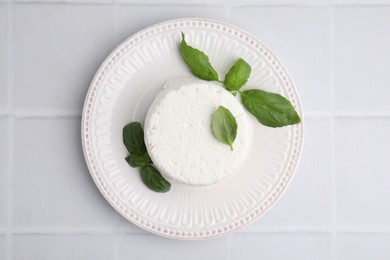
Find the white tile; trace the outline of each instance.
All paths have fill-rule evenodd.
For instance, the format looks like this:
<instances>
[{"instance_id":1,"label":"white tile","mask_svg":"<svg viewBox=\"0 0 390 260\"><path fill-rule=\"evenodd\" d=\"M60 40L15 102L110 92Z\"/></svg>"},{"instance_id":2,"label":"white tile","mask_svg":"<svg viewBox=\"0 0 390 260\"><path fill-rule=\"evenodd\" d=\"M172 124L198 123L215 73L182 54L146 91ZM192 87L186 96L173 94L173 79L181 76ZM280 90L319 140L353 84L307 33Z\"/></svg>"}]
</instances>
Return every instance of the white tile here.
<instances>
[{"instance_id":1,"label":"white tile","mask_svg":"<svg viewBox=\"0 0 390 260\"><path fill-rule=\"evenodd\" d=\"M307 234L237 234L232 236L231 244L229 246L231 260L248 259L278 259L301 260L310 260L314 259L319 260L323 259L326 260L330 259L330 253L331 249L330 246L331 240L330 235L314 234L313 235Z\"/></svg>"},{"instance_id":2,"label":"white tile","mask_svg":"<svg viewBox=\"0 0 390 260\"><path fill-rule=\"evenodd\" d=\"M383 5L390 4L390 0L329 0L332 2L337 5L372 5Z\"/></svg>"},{"instance_id":3,"label":"white tile","mask_svg":"<svg viewBox=\"0 0 390 260\"><path fill-rule=\"evenodd\" d=\"M240 6L245 5L252 6L250 5L255 5L264 6L262 5L269 6L295 6L293 5L302 6L323 6L331 2L333 0L228 0L232 3L231 4Z\"/></svg>"},{"instance_id":4,"label":"white tile","mask_svg":"<svg viewBox=\"0 0 390 260\"><path fill-rule=\"evenodd\" d=\"M112 235L68 235L70 236L62 235L14 235L13 240L12 253L13 259L18 260L33 259L46 260L57 259L55 260L82 259L91 259L98 260L115 259L115 245L117 242L117 237Z\"/></svg>"},{"instance_id":5,"label":"white tile","mask_svg":"<svg viewBox=\"0 0 390 260\"><path fill-rule=\"evenodd\" d=\"M330 51L329 26L328 8L290 7L240 7L231 9L231 23L244 29L251 33L257 37L270 47L286 66L296 84L305 112L313 113L318 112L325 112L329 111L330 100L329 91L329 55Z\"/></svg>"},{"instance_id":6,"label":"white tile","mask_svg":"<svg viewBox=\"0 0 390 260\"><path fill-rule=\"evenodd\" d=\"M227 243L229 238L227 237L218 238L210 240L196 241L183 241L170 239L161 237L151 234L143 234L141 235L124 235L119 245L119 253L120 259L154 260L155 259L184 259L188 260L211 259L226 259L228 256L228 250Z\"/></svg>"},{"instance_id":7,"label":"white tile","mask_svg":"<svg viewBox=\"0 0 390 260\"><path fill-rule=\"evenodd\" d=\"M326 227L330 225L331 219L331 204L332 188L330 162L331 158L330 131L329 119L306 119L305 122L304 144L302 156L296 173L290 185L279 201L272 209L261 218L246 229L247 230L277 227Z\"/></svg>"},{"instance_id":8,"label":"white tile","mask_svg":"<svg viewBox=\"0 0 390 260\"><path fill-rule=\"evenodd\" d=\"M238 6L245 5L295 5L293 4L302 5L306 4L309 5L319 5L317 4L323 5L328 3L333 0L119 0L120 3L133 4L148 4L150 5L155 4L176 5L180 5L184 4L189 5L203 5L201 6L210 5L240 5Z\"/></svg>"},{"instance_id":9,"label":"white tile","mask_svg":"<svg viewBox=\"0 0 390 260\"><path fill-rule=\"evenodd\" d=\"M215 6L188 6L184 5L172 6L138 6L120 5L119 10L119 38L123 40L140 30L148 26L168 20L182 18L191 17L214 18L212 19L226 20L227 7Z\"/></svg>"},{"instance_id":10,"label":"white tile","mask_svg":"<svg viewBox=\"0 0 390 260\"><path fill-rule=\"evenodd\" d=\"M7 57L8 39L7 37L9 25L8 24L8 9L7 4L0 4L0 112L5 111L7 106L7 75L8 71L7 62L8 61Z\"/></svg>"},{"instance_id":11,"label":"white tile","mask_svg":"<svg viewBox=\"0 0 390 260\"><path fill-rule=\"evenodd\" d=\"M345 234L343 235L339 235L337 239L337 255L339 260L365 260L369 259L382 260L386 260L390 259L390 234Z\"/></svg>"},{"instance_id":12,"label":"white tile","mask_svg":"<svg viewBox=\"0 0 390 260\"><path fill-rule=\"evenodd\" d=\"M96 187L86 167L82 150L80 136L80 118L64 119L36 119L20 119L15 122L14 189L14 228L51 229L96 229L100 228L107 229L115 228L117 220L120 216L105 200Z\"/></svg>"},{"instance_id":13,"label":"white tile","mask_svg":"<svg viewBox=\"0 0 390 260\"><path fill-rule=\"evenodd\" d=\"M8 132L8 121L7 117L0 117L0 174L0 228L7 227L7 189L8 159L8 141L9 137Z\"/></svg>"},{"instance_id":14,"label":"white tile","mask_svg":"<svg viewBox=\"0 0 390 260\"><path fill-rule=\"evenodd\" d=\"M171 9L175 9L178 6L186 5L190 5L195 7L195 5L201 5L205 8L208 8L207 4L208 5L217 5L226 4L229 2L226 0L118 0L120 3L125 4L132 5L130 4L135 4L139 5L140 4L152 6L153 5L164 5L171 6Z\"/></svg>"},{"instance_id":15,"label":"white tile","mask_svg":"<svg viewBox=\"0 0 390 260\"><path fill-rule=\"evenodd\" d=\"M340 226L390 226L390 204L387 202L390 197L390 162L389 158L390 150L390 119L378 118L368 118L366 119L340 119L336 121L336 152L335 156L336 178L337 222Z\"/></svg>"},{"instance_id":16,"label":"white tile","mask_svg":"<svg viewBox=\"0 0 390 260\"><path fill-rule=\"evenodd\" d=\"M82 107L86 92L93 77L100 65L106 57L117 44L115 32L115 18L113 6L98 5L34 4L15 4L14 47L15 51L14 106L17 111L30 111L40 112L49 110L53 111L81 113Z\"/></svg>"},{"instance_id":17,"label":"white tile","mask_svg":"<svg viewBox=\"0 0 390 260\"><path fill-rule=\"evenodd\" d=\"M6 259L6 252L7 254L6 248L7 250L6 245L6 237L4 236L0 236L0 259Z\"/></svg>"},{"instance_id":18,"label":"white tile","mask_svg":"<svg viewBox=\"0 0 390 260\"><path fill-rule=\"evenodd\" d=\"M390 104L387 99L390 95L390 75L389 71L390 65L390 6L366 7L344 7L336 8L335 14L336 22L335 44L336 70L336 107L337 111L358 113L362 112L377 113L390 112Z\"/></svg>"}]
</instances>

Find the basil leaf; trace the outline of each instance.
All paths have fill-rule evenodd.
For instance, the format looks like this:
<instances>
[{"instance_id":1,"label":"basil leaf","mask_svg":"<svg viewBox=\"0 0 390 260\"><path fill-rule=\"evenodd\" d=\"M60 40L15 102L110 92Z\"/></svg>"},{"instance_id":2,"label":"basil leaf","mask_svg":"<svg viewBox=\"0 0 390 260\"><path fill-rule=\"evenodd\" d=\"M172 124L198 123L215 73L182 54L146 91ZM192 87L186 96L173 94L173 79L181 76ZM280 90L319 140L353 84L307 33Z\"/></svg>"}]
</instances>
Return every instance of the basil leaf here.
<instances>
[{"instance_id":1,"label":"basil leaf","mask_svg":"<svg viewBox=\"0 0 390 260\"><path fill-rule=\"evenodd\" d=\"M167 192L171 189L171 184L166 180L162 177L158 170L151 165L148 165L141 168L141 178L144 184L150 189L157 192Z\"/></svg>"},{"instance_id":2,"label":"basil leaf","mask_svg":"<svg viewBox=\"0 0 390 260\"><path fill-rule=\"evenodd\" d=\"M144 133L140 123L138 122L133 122L131 123L126 125L123 129L123 142L127 149L131 154L135 154L142 155L147 152L144 140Z\"/></svg>"},{"instance_id":3,"label":"basil leaf","mask_svg":"<svg viewBox=\"0 0 390 260\"><path fill-rule=\"evenodd\" d=\"M124 159L129 163L130 166L135 167L143 167L149 164L152 164L152 162L148 154L146 152L144 155L132 154L131 154Z\"/></svg>"},{"instance_id":4,"label":"basil leaf","mask_svg":"<svg viewBox=\"0 0 390 260\"><path fill-rule=\"evenodd\" d=\"M217 73L210 63L207 55L201 51L188 45L185 40L185 36L182 31L182 40L180 46L180 52L182 57L184 61L188 66L193 74L197 77L201 79L210 81L211 80L218 80L218 75Z\"/></svg>"},{"instance_id":5,"label":"basil leaf","mask_svg":"<svg viewBox=\"0 0 390 260\"><path fill-rule=\"evenodd\" d=\"M232 91L235 90L239 90L247 81L249 77L251 72L251 68L249 64L244 60L240 58L233 65L228 72L225 77L224 84L228 90Z\"/></svg>"},{"instance_id":6,"label":"basil leaf","mask_svg":"<svg viewBox=\"0 0 390 260\"><path fill-rule=\"evenodd\" d=\"M144 133L140 123L138 122L133 122L123 127L123 141L126 147L129 151L130 155L125 158L129 165L133 167L141 167L141 178L144 184L150 189L157 192L166 192L170 190L171 184L163 178L157 169L151 165L153 163L147 152L144 140Z\"/></svg>"},{"instance_id":7,"label":"basil leaf","mask_svg":"<svg viewBox=\"0 0 390 260\"><path fill-rule=\"evenodd\" d=\"M268 92L256 89L240 92L241 96L242 102L246 109L257 118L258 121L264 125L271 127L279 127L296 124L302 122L298 114L292 105L289 100L278 94Z\"/></svg>"},{"instance_id":8,"label":"basil leaf","mask_svg":"<svg viewBox=\"0 0 390 260\"><path fill-rule=\"evenodd\" d=\"M214 114L212 120L211 126L213 134L216 138L217 140L221 142L229 145L231 150L233 151L233 149L232 145L236 137L237 133L237 125L235 117L232 114L228 109L222 106L219 106L219 107Z\"/></svg>"}]
</instances>

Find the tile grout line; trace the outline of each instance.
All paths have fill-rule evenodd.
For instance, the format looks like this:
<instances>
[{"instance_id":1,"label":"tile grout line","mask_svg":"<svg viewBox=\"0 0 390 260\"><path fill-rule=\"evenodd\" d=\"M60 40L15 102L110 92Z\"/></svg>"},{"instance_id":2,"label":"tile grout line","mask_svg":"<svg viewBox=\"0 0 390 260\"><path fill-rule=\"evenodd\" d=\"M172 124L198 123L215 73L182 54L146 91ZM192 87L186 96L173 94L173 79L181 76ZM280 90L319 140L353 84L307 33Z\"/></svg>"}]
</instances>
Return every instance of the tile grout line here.
<instances>
[{"instance_id":1,"label":"tile grout line","mask_svg":"<svg viewBox=\"0 0 390 260\"><path fill-rule=\"evenodd\" d=\"M14 59L13 38L14 16L14 4L12 0L9 0L7 4L7 15L8 13L7 22L8 23L7 38L7 91L8 119L8 151L7 186L7 222L6 245L6 259L11 260L12 258L13 238L12 234L13 218L13 171L14 135L14 117L11 112L12 112L14 99L13 96L14 74L13 70L14 66Z\"/></svg>"},{"instance_id":2,"label":"tile grout line","mask_svg":"<svg viewBox=\"0 0 390 260\"><path fill-rule=\"evenodd\" d=\"M336 183L335 160L335 131L336 109L335 97L336 92L335 81L335 8L333 4L329 8L329 31L330 53L329 79L330 109L331 114L330 121L330 145L331 153L330 164L332 189L331 200L331 259L336 260L337 258L337 234L336 217L337 219L336 210L337 209L336 202Z\"/></svg>"}]
</instances>

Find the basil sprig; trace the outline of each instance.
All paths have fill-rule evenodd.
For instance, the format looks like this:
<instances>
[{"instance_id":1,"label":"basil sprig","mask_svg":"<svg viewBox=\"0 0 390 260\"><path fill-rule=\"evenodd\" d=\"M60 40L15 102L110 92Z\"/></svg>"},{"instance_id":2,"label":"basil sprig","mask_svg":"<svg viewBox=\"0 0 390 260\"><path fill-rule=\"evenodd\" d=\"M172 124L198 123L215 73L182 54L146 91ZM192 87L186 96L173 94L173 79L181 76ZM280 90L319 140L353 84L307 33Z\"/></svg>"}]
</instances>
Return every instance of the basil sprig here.
<instances>
[{"instance_id":1,"label":"basil sprig","mask_svg":"<svg viewBox=\"0 0 390 260\"><path fill-rule=\"evenodd\" d=\"M157 192L166 192L170 190L171 184L163 178L156 168L152 166L152 162L153 163L148 154L144 140L144 132L139 122L132 122L124 127L122 132L123 136L123 142L127 149L131 153L125 159L131 167L137 167L141 168L141 179L146 186L150 189Z\"/></svg>"},{"instance_id":2,"label":"basil sprig","mask_svg":"<svg viewBox=\"0 0 390 260\"><path fill-rule=\"evenodd\" d=\"M233 147L232 145L236 137L237 133L237 125L236 120L232 113L226 108L222 106L219 106L219 107L215 112L213 116L211 125L213 134L216 138L217 140L230 146L231 151L233 151Z\"/></svg>"},{"instance_id":3,"label":"basil sprig","mask_svg":"<svg viewBox=\"0 0 390 260\"><path fill-rule=\"evenodd\" d=\"M188 45L185 40L185 36L182 32L182 40L180 46L180 52L182 57L184 61L188 66L193 74L199 78L205 80L209 81L214 80L218 80L218 75L214 68L210 65L209 59L207 55L201 51Z\"/></svg>"},{"instance_id":4,"label":"basil sprig","mask_svg":"<svg viewBox=\"0 0 390 260\"><path fill-rule=\"evenodd\" d=\"M234 95L240 93L241 99L244 106L261 124L270 127L280 127L297 124L301 122L301 119L289 100L278 94L264 91L258 89L254 89L243 91L239 91L246 83L249 78L251 71L251 67L244 59L240 58L234 63L225 77L223 83L226 89ZM217 74L209 62L207 55L197 49L195 49L187 44L184 39L184 35L182 32L182 41L180 45L180 51L183 59L194 75L201 79L205 79L204 75L210 74L210 68L213 70L212 77L206 77L206 80L214 80L218 81L218 76ZM191 55L182 51L182 46L192 50ZM207 61L207 66L203 65L206 62L201 63L199 60Z\"/></svg>"}]
</instances>

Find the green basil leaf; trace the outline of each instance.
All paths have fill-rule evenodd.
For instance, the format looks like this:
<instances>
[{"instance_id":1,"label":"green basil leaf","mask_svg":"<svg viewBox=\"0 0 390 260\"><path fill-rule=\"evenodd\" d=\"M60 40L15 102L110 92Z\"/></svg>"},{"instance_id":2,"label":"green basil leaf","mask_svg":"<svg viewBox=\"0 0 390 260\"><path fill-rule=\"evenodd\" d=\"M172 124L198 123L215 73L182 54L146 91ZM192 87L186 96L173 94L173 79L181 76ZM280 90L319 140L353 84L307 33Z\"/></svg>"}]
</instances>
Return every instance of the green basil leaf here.
<instances>
[{"instance_id":1,"label":"green basil leaf","mask_svg":"<svg viewBox=\"0 0 390 260\"><path fill-rule=\"evenodd\" d=\"M167 192L171 189L171 185L168 181L164 179L157 169L155 168L151 165L148 165L141 168L141 178L144 184L150 189L157 192Z\"/></svg>"},{"instance_id":2,"label":"green basil leaf","mask_svg":"<svg viewBox=\"0 0 390 260\"><path fill-rule=\"evenodd\" d=\"M149 164L152 164L152 162L148 154L146 152L144 155L132 154L131 154L124 159L129 163L130 166L135 167L143 167Z\"/></svg>"},{"instance_id":3,"label":"green basil leaf","mask_svg":"<svg viewBox=\"0 0 390 260\"><path fill-rule=\"evenodd\" d=\"M230 149L233 150L233 149L232 145L236 137L237 133L237 125L236 120L232 113L226 108L222 106L219 106L219 107L214 114L212 120L211 126L213 134L216 138L219 141L230 146Z\"/></svg>"},{"instance_id":4,"label":"green basil leaf","mask_svg":"<svg viewBox=\"0 0 390 260\"><path fill-rule=\"evenodd\" d=\"M197 77L201 79L210 81L211 80L218 80L218 75L217 73L210 63L207 55L201 51L188 45L185 40L185 36L182 31L182 40L180 46L180 52L182 57L184 61L188 66L193 74Z\"/></svg>"},{"instance_id":5,"label":"green basil leaf","mask_svg":"<svg viewBox=\"0 0 390 260\"><path fill-rule=\"evenodd\" d=\"M142 155L147 152L144 140L144 133L140 123L138 122L133 122L131 123L126 125L123 129L123 140L124 144L128 150L131 154L135 154Z\"/></svg>"},{"instance_id":6,"label":"green basil leaf","mask_svg":"<svg viewBox=\"0 0 390 260\"><path fill-rule=\"evenodd\" d=\"M298 114L292 105L289 100L278 94L268 92L256 89L240 92L241 96L242 102L246 109L257 118L258 121L264 125L271 127L279 127L296 124L302 122Z\"/></svg>"},{"instance_id":7,"label":"green basil leaf","mask_svg":"<svg viewBox=\"0 0 390 260\"><path fill-rule=\"evenodd\" d=\"M225 77L224 84L228 90L232 91L235 90L239 90L247 81L250 75L251 71L251 66L244 60L240 58L233 65L228 72Z\"/></svg>"}]
</instances>

